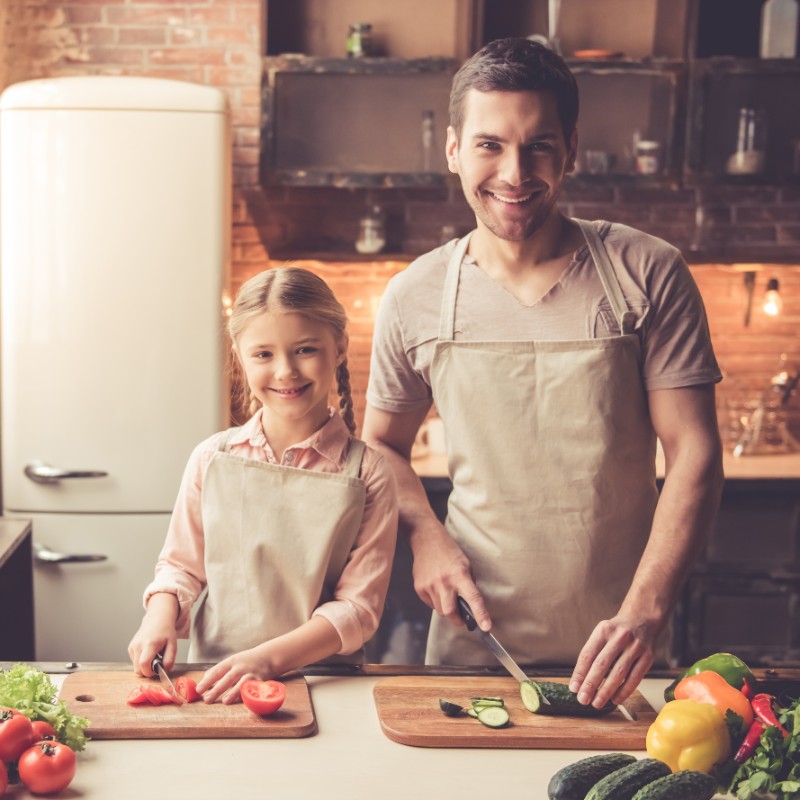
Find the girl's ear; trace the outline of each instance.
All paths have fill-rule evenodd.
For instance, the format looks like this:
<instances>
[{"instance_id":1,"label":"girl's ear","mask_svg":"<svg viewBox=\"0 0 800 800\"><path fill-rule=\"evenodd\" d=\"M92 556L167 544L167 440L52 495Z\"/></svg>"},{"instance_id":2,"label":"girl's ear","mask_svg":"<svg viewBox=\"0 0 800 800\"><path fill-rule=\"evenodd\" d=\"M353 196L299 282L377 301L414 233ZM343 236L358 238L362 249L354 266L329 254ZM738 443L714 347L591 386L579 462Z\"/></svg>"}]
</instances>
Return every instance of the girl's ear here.
<instances>
[{"instance_id":1,"label":"girl's ear","mask_svg":"<svg viewBox=\"0 0 800 800\"><path fill-rule=\"evenodd\" d=\"M337 343L336 366L338 367L347 357L347 352L349 344L349 336L347 332L345 332Z\"/></svg>"},{"instance_id":2,"label":"girl's ear","mask_svg":"<svg viewBox=\"0 0 800 800\"><path fill-rule=\"evenodd\" d=\"M239 364L243 367L242 359L240 353L236 344L232 344L231 351L236 359L238 360Z\"/></svg>"}]
</instances>

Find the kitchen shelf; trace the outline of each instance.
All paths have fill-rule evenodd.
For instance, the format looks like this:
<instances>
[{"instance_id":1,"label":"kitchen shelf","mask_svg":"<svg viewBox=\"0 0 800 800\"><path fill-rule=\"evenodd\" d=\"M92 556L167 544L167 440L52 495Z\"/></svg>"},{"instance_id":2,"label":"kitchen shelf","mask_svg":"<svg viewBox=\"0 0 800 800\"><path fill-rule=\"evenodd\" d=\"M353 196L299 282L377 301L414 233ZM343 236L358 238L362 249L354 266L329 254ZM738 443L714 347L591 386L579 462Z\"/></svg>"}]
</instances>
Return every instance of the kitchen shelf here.
<instances>
[{"instance_id":1,"label":"kitchen shelf","mask_svg":"<svg viewBox=\"0 0 800 800\"><path fill-rule=\"evenodd\" d=\"M450 84L459 62L451 58L429 58L411 59L369 58L351 59L285 55L264 58L264 118L262 172L264 183L276 185L382 188L441 187L449 174L442 147L433 146L426 160L422 142L422 114L433 113L434 143L442 142L447 124Z\"/></svg>"}]
</instances>

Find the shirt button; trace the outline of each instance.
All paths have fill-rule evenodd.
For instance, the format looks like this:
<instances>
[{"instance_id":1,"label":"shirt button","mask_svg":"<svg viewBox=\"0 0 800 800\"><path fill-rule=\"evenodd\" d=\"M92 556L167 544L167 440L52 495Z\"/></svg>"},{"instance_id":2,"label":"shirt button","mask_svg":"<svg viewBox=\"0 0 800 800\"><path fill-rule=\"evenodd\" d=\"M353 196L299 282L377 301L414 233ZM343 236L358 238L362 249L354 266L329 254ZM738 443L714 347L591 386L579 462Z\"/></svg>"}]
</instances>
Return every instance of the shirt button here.
<instances>
[{"instance_id":1,"label":"shirt button","mask_svg":"<svg viewBox=\"0 0 800 800\"><path fill-rule=\"evenodd\" d=\"M294 453L295 452L291 451L285 454L284 459L286 463L292 463L294 460Z\"/></svg>"}]
</instances>

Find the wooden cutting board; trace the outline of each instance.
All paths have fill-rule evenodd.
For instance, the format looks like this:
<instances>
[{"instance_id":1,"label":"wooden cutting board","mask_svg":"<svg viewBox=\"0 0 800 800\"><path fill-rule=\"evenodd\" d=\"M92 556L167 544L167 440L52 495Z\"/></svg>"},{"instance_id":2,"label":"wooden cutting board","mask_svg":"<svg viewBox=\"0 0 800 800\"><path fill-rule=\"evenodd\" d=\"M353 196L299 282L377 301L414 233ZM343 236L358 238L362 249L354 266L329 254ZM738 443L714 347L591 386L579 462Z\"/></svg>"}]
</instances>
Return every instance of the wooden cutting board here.
<instances>
[{"instance_id":1,"label":"wooden cutting board","mask_svg":"<svg viewBox=\"0 0 800 800\"><path fill-rule=\"evenodd\" d=\"M226 706L220 703L206 704L201 701L189 704L152 706L148 704L131 706L126 701L129 692L140 685L159 682L125 671L85 671L67 675L59 695L72 713L87 717L91 721L86 735L94 739L230 738L300 738L316 734L317 727L307 683L302 676L281 680L286 686L286 698L282 707L272 715L261 717L254 715L241 703ZM173 681L182 673L199 680L203 673L190 671L183 673L177 671L170 676Z\"/></svg>"},{"instance_id":2,"label":"wooden cutting board","mask_svg":"<svg viewBox=\"0 0 800 800\"><path fill-rule=\"evenodd\" d=\"M647 731L657 713L637 690L624 704L638 716L635 722L627 721L619 710L598 718L561 717L532 714L522 705L518 682L510 677L458 677L418 676L381 679L374 687L374 698L382 730L388 738L402 744L426 747L456 747L607 750L644 750ZM443 698L469 708L472 696L501 696L510 714L510 725L500 729L491 729L465 714L454 717L446 717L439 708L439 699ZM543 679L567 683L567 679Z\"/></svg>"}]
</instances>

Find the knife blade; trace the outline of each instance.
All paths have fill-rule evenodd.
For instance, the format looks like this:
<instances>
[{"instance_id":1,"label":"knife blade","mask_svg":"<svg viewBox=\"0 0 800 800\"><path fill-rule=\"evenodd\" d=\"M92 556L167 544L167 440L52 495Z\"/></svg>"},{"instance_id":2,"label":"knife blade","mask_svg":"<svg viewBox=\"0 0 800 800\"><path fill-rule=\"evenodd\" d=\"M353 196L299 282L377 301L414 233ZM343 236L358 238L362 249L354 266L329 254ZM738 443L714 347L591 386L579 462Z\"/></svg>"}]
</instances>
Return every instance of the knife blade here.
<instances>
[{"instance_id":1,"label":"knife blade","mask_svg":"<svg viewBox=\"0 0 800 800\"><path fill-rule=\"evenodd\" d=\"M163 665L163 651L159 651L153 659L151 666L152 670L157 674L162 687L177 705L181 705L186 702L185 698L177 692L168 675L166 670Z\"/></svg>"},{"instance_id":2,"label":"knife blade","mask_svg":"<svg viewBox=\"0 0 800 800\"><path fill-rule=\"evenodd\" d=\"M459 612L469 631L474 631L480 636L484 643L494 654L503 666L508 670L511 675L521 682L529 682L530 680L524 672L500 643L491 633L483 631L479 628L468 603L463 597L457 596L457 603ZM635 722L637 718L635 713L622 704L615 706L629 722ZM550 705L550 701L542 693L541 697L545 704Z\"/></svg>"},{"instance_id":3,"label":"knife blade","mask_svg":"<svg viewBox=\"0 0 800 800\"><path fill-rule=\"evenodd\" d=\"M514 678L521 683L531 681L526 674L500 643L492 633L483 631L479 628L468 603L463 597L457 596L457 603L459 612L468 630L477 633L487 647ZM542 700L549 705L549 700L542 695Z\"/></svg>"}]
</instances>

